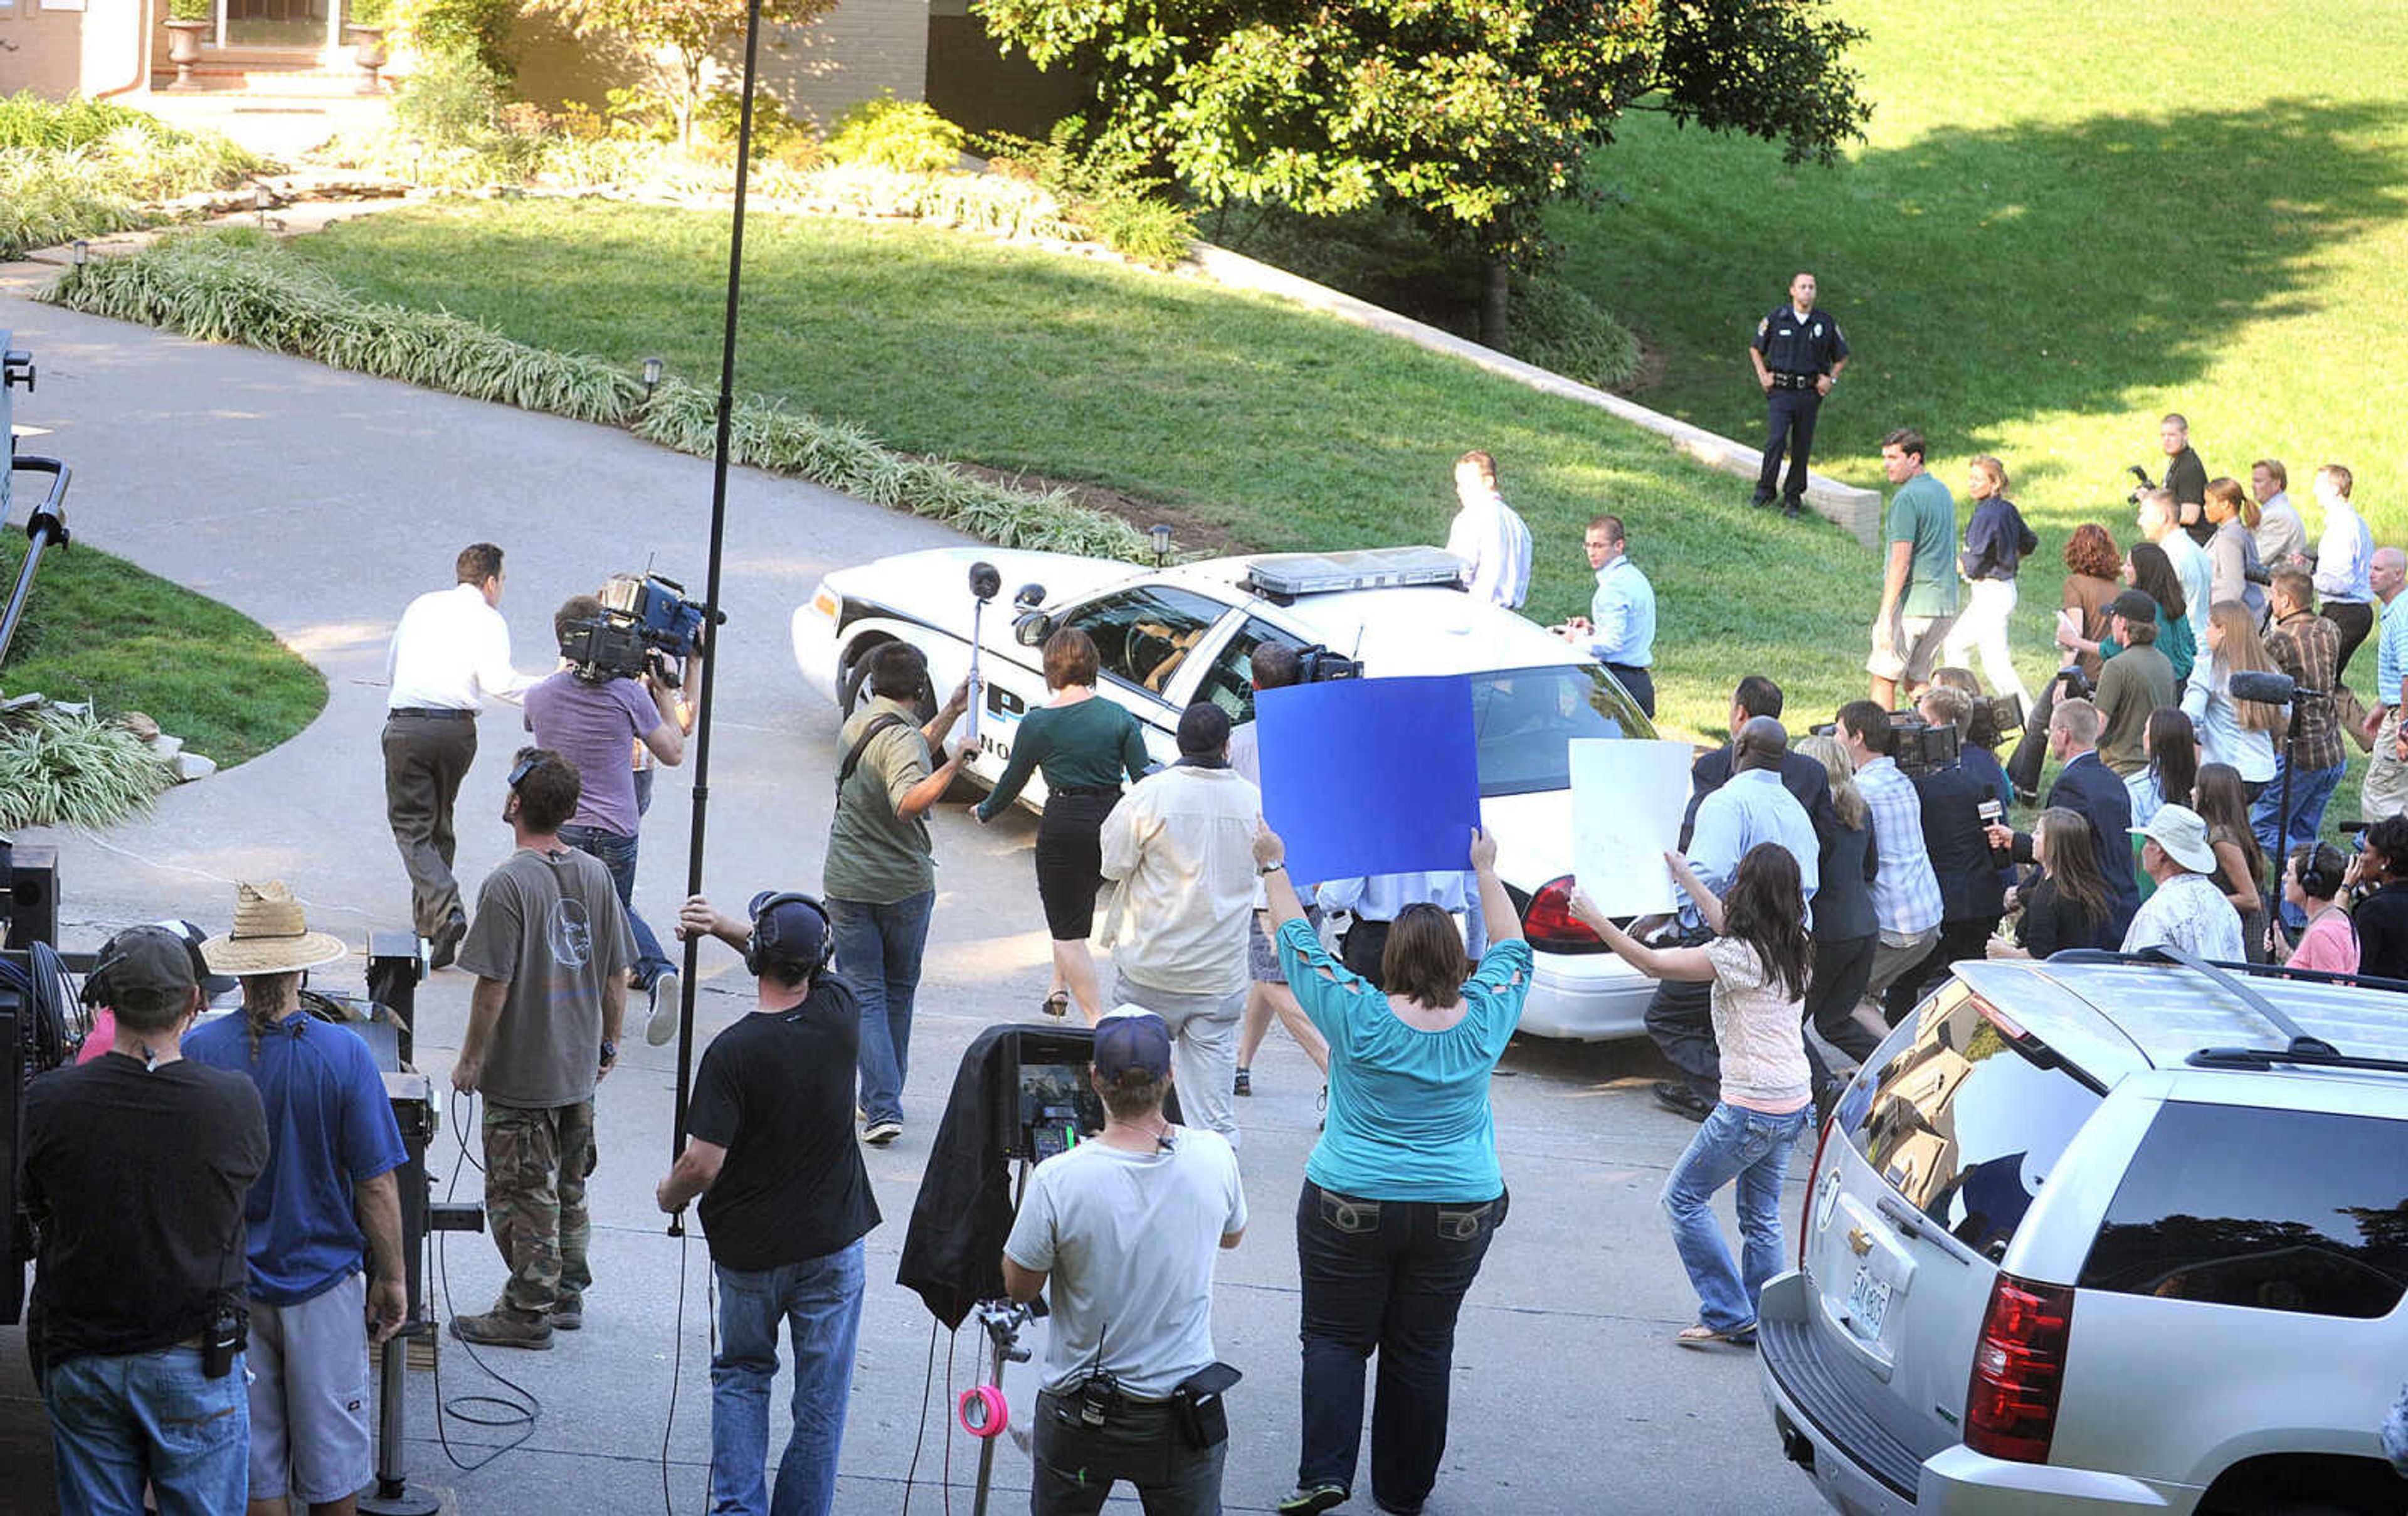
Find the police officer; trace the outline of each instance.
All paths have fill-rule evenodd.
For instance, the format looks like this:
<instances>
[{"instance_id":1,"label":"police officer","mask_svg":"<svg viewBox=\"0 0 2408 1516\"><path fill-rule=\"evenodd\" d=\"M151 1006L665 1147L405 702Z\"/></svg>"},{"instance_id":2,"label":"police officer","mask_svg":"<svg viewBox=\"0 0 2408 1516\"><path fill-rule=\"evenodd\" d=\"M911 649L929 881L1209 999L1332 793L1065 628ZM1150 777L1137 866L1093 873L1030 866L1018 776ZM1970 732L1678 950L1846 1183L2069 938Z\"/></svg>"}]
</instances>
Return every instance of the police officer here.
<instances>
[{"instance_id":1,"label":"police officer","mask_svg":"<svg viewBox=\"0 0 2408 1516\"><path fill-rule=\"evenodd\" d=\"M1772 501L1785 443L1790 468L1782 494L1784 514L1796 518L1800 513L1816 419L1822 398L1830 392L1848 359L1849 350L1836 320L1814 310L1817 288L1813 274L1800 271L1792 279L1789 302L1759 322L1750 351L1751 361L1768 397L1768 438L1752 504L1768 507Z\"/></svg>"}]
</instances>

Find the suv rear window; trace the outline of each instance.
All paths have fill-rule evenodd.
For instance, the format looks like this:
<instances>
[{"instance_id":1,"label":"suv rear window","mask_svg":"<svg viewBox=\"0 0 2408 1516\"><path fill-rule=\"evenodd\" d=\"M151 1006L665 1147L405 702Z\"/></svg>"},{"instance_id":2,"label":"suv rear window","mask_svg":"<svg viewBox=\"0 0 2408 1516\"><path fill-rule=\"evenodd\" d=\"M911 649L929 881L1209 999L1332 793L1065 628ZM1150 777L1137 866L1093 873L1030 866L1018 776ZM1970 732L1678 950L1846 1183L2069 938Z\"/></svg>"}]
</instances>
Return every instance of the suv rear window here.
<instances>
[{"instance_id":1,"label":"suv rear window","mask_svg":"<svg viewBox=\"0 0 2408 1516\"><path fill-rule=\"evenodd\" d=\"M2408 1123L2366 1117L2192 1103L2167 1103L2155 1119L2124 1176L2076 1284L2083 1289L2368 1320L2389 1314L2408 1284Z\"/></svg>"},{"instance_id":2,"label":"suv rear window","mask_svg":"<svg viewBox=\"0 0 2408 1516\"><path fill-rule=\"evenodd\" d=\"M2102 1098L2051 1061L2046 1049L2028 1040L2013 1042L1981 1014L1981 1001L1954 982L1922 1008L1909 1040L1890 1039L1895 1051L1878 1070L1869 1098L1854 1092L1841 1111L1851 1143L1900 1195L1965 1245L1993 1261L2001 1257L2049 1171Z\"/></svg>"}]
</instances>

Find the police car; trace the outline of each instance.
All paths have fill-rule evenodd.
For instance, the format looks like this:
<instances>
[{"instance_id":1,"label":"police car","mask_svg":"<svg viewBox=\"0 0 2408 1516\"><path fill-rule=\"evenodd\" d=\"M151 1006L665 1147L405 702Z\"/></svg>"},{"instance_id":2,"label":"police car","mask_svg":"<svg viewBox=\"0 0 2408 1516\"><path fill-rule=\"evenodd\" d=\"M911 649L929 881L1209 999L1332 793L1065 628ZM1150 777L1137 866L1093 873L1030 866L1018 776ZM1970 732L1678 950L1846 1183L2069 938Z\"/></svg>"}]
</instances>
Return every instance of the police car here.
<instances>
[{"instance_id":1,"label":"police car","mask_svg":"<svg viewBox=\"0 0 2408 1516\"><path fill-rule=\"evenodd\" d=\"M1175 761L1177 716L1190 702L1213 700L1239 722L1252 716L1252 650L1271 640L1297 647L1322 676L1469 674L1472 682L1484 822L1499 842L1498 874L1520 909L1538 968L1520 1027L1537 1035L1590 1040L1638 1034L1652 988L1570 914L1571 823L1568 742L1574 738L1655 735L1644 715L1597 660L1516 614L1472 600L1459 586L1460 560L1431 547L1240 556L1136 570L1125 563L1039 553L951 547L896 556L829 574L791 621L795 653L805 680L848 715L866 700L867 654L888 641L907 641L926 655L935 689L952 689L968 673L975 625L983 690L969 779L990 787L1002 773L1021 715L1047 700L1040 645L1056 628L1077 626L1099 650L1099 693L1134 713L1157 760ZM982 610L968 586L973 564L993 565L1002 584ZM1041 811L1045 787L1033 775L1020 803Z\"/></svg>"}]
</instances>

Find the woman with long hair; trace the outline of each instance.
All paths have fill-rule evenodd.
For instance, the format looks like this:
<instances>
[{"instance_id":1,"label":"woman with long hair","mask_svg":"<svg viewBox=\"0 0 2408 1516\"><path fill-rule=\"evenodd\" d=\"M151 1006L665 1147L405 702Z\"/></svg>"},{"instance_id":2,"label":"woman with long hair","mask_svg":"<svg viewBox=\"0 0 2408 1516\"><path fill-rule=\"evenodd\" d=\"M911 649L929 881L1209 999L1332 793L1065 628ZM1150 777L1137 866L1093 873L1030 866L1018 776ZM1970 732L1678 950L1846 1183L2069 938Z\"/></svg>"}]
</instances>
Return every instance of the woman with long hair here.
<instances>
[{"instance_id":1,"label":"woman with long hair","mask_svg":"<svg viewBox=\"0 0 2408 1516\"><path fill-rule=\"evenodd\" d=\"M1048 793L1034 848L1038 888L1052 941L1053 976L1043 1010L1058 1017L1071 999L1092 1026L1104 1012L1098 978L1088 943L1101 878L1100 827L1120 798L1123 773L1132 781L1144 775L1148 758L1139 722L1129 711L1097 693L1098 652L1086 631L1070 626L1054 632L1043 644L1044 673L1051 699L1020 718L1005 771L989 795L972 809L977 820L987 823L1016 801L1032 772L1042 772Z\"/></svg>"},{"instance_id":2,"label":"woman with long hair","mask_svg":"<svg viewBox=\"0 0 2408 1516\"><path fill-rule=\"evenodd\" d=\"M2360 951L2355 926L2348 912L2336 902L2344 890L2348 863L2338 848L2318 841L2299 845L2286 862L2282 897L2306 917L2306 924L2288 958L2286 966L2329 973L2355 974L2360 966Z\"/></svg>"},{"instance_id":3,"label":"woman with long hair","mask_svg":"<svg viewBox=\"0 0 2408 1516\"><path fill-rule=\"evenodd\" d=\"M2286 726L2285 708L2258 700L2235 700L2229 690L2234 672L2270 671L2274 668L2259 635L2256 616L2241 602L2223 599L2212 605L2206 637L2209 662L2206 676L2193 678L2183 692L2182 710L2193 719L2207 761L2227 764L2238 771L2247 798L2253 801L2275 774L2274 735Z\"/></svg>"},{"instance_id":4,"label":"woman with long hair","mask_svg":"<svg viewBox=\"0 0 2408 1516\"><path fill-rule=\"evenodd\" d=\"M1284 866L1284 843L1264 827L1254 843L1282 967L1298 1002L1329 1044L1328 1109L1325 1128L1307 1161L1296 1223L1301 1279L1302 1440L1297 1489L1277 1507L1289 1516L1325 1511L1346 1501L1353 1490L1362 1433L1366 1361L1380 1356L1370 1455L1372 1498L1385 1511L1419 1511L1429 1495L1445 1450L1452 1350L1460 1306L1510 1206L1497 1154L1489 1091L1495 1066L1517 1027L1535 968L1515 908L1495 873L1496 842L1475 830L1468 855L1492 941L1475 965L1451 916L1433 903L1410 904L1394 919L1383 948L1383 992L1331 959L1309 921Z\"/></svg>"},{"instance_id":5,"label":"woman with long hair","mask_svg":"<svg viewBox=\"0 0 2408 1516\"><path fill-rule=\"evenodd\" d=\"M2267 602L2264 585L2268 579L2249 527L2258 519L2255 506L2241 484L2230 477L2218 477L2206 484L2202 512L2214 529L2205 545L2212 568L2211 604L2230 599L2244 604L2253 617L2262 622Z\"/></svg>"},{"instance_id":6,"label":"woman with long hair","mask_svg":"<svg viewBox=\"0 0 2408 1516\"><path fill-rule=\"evenodd\" d=\"M1969 584L1966 606L1943 640L1943 658L1948 664L1964 664L1968 652L1977 652L1991 685L2002 693L2014 693L2028 711L2032 699L2014 670L2008 633L2017 599L2016 577L2022 558L2038 550L2038 540L2007 493L2008 482L2004 467L1995 456L1982 455L1971 460L1968 489L1973 507L1966 527L1958 558L1959 571Z\"/></svg>"},{"instance_id":7,"label":"woman with long hair","mask_svg":"<svg viewBox=\"0 0 2408 1516\"><path fill-rule=\"evenodd\" d=\"M2207 824L2207 838L2219 864L2214 880L2241 917L2244 949L2250 962L2269 961L2268 912L2259 883L2266 874L2264 855L2249 825L2249 805L2239 772L2228 764L2209 763L2199 769L2191 805Z\"/></svg>"},{"instance_id":8,"label":"woman with long hair","mask_svg":"<svg viewBox=\"0 0 2408 1516\"><path fill-rule=\"evenodd\" d=\"M2086 682L2095 684L2103 664L2095 648L2111 630L2107 609L2119 589L2122 557L2111 534L2096 522L2077 526L2060 554L2066 570L2057 623L2057 643ZM2016 794L2034 799L2045 757L2049 722L2062 685L2054 677L2042 689L2037 702L2028 710L2024 731L2005 767ZM2086 644L2092 651L2080 651L2075 643Z\"/></svg>"},{"instance_id":9,"label":"woman with long hair","mask_svg":"<svg viewBox=\"0 0 2408 1516\"><path fill-rule=\"evenodd\" d=\"M1651 977L1712 982L1712 1018L1721 1058L1720 1099L1670 1175L1662 1193L1679 1254L1700 1300L1699 1321L1675 1336L1683 1345L1753 1341L1760 1290L1783 1266L1781 1189L1790 1151L1813 1114L1811 1076L1803 1047L1801 1013L1812 965L1801 876L1796 859L1777 844L1762 843L1742 858L1726 897L1718 898L1676 853L1666 857L1715 938L1698 947L1654 948L1633 939L1579 892L1570 909L1623 959ZM1742 1242L1742 1262L1736 1268L1711 1207L1714 1194L1734 1183Z\"/></svg>"},{"instance_id":10,"label":"woman with long hair","mask_svg":"<svg viewBox=\"0 0 2408 1516\"><path fill-rule=\"evenodd\" d=\"M2150 715L2143 734L2146 765L2125 779L2131 806L2131 826L2143 828L2164 804L2190 805L2200 760L2196 732L2190 720L2178 707L2157 708Z\"/></svg>"},{"instance_id":11,"label":"woman with long hair","mask_svg":"<svg viewBox=\"0 0 2408 1516\"><path fill-rule=\"evenodd\" d=\"M1993 946L1993 956L2045 959L2065 949L2113 947L2112 902L2090 826L2082 815L2066 807L2051 807L2037 817L2032 833L2039 875L2021 894L2018 943L2014 946Z\"/></svg>"},{"instance_id":12,"label":"woman with long hair","mask_svg":"<svg viewBox=\"0 0 2408 1516\"><path fill-rule=\"evenodd\" d=\"M2123 568L2124 579L2149 595L2156 606L2157 647L2167 656L2178 686L2188 679L2196 658L2196 641L2187 617L2188 604L2180 580L2164 550L2153 542L2136 542L2127 555ZM2078 654L2095 654L2103 660L2114 657L2122 648L2111 636L2093 639L2071 635L2061 625L2057 638L2059 645Z\"/></svg>"},{"instance_id":13,"label":"woman with long hair","mask_svg":"<svg viewBox=\"0 0 2408 1516\"><path fill-rule=\"evenodd\" d=\"M1855 1014L1869 983L1880 930L1870 893L1878 864L1870 809L1855 784L1853 763L1844 748L1831 736L1809 735L1796 743L1797 752L1822 764L1829 779L1834 827L1823 840L1818 863L1819 885L1814 900L1813 959L1804 1003L1804 1017L1823 1041L1859 1064L1878 1047L1879 1035ZM1838 1083L1810 1039L1804 1047L1817 1094L1832 1091Z\"/></svg>"}]
</instances>

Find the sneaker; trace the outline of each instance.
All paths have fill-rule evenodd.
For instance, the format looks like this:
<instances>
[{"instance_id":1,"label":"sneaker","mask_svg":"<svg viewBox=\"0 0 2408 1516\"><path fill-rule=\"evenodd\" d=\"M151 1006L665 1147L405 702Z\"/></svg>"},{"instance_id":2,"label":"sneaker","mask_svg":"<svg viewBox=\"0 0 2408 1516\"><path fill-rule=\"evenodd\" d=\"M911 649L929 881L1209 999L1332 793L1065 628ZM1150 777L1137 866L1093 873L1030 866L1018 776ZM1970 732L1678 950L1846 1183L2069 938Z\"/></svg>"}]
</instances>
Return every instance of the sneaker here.
<instances>
[{"instance_id":1,"label":"sneaker","mask_svg":"<svg viewBox=\"0 0 2408 1516\"><path fill-rule=\"evenodd\" d=\"M675 1036L679 1029L681 1011L681 979L676 970L665 970L656 976L650 989L650 1005L646 1030L646 1041L652 1047L664 1046Z\"/></svg>"},{"instance_id":2,"label":"sneaker","mask_svg":"<svg viewBox=\"0 0 2408 1516\"><path fill-rule=\"evenodd\" d=\"M454 908L430 943L428 960L429 972L437 971L449 966L455 960L457 949L465 938L468 927L464 911Z\"/></svg>"},{"instance_id":3,"label":"sneaker","mask_svg":"<svg viewBox=\"0 0 2408 1516\"><path fill-rule=\"evenodd\" d=\"M472 1345L549 1350L552 1346L553 1325L547 1320L529 1321L498 1307L481 1315L456 1315L449 1324L452 1336Z\"/></svg>"},{"instance_id":4,"label":"sneaker","mask_svg":"<svg viewBox=\"0 0 2408 1516\"><path fill-rule=\"evenodd\" d=\"M1233 1092L1236 1096L1252 1096L1250 1067L1240 1066L1236 1069Z\"/></svg>"},{"instance_id":5,"label":"sneaker","mask_svg":"<svg viewBox=\"0 0 2408 1516\"><path fill-rule=\"evenodd\" d=\"M558 1300L549 1316L550 1325L556 1331L577 1331L582 1328L582 1308L581 1298L563 1298Z\"/></svg>"},{"instance_id":6,"label":"sneaker","mask_svg":"<svg viewBox=\"0 0 2408 1516\"><path fill-rule=\"evenodd\" d=\"M903 1123L897 1119L880 1119L868 1122L863 1135L863 1140L871 1146L882 1148L890 1144L903 1133Z\"/></svg>"},{"instance_id":7,"label":"sneaker","mask_svg":"<svg viewBox=\"0 0 2408 1516\"><path fill-rule=\"evenodd\" d=\"M1350 1492L1344 1487L1333 1484L1320 1484L1299 1488L1281 1501L1276 1508L1281 1516L1315 1516L1343 1504L1349 1499Z\"/></svg>"},{"instance_id":8,"label":"sneaker","mask_svg":"<svg viewBox=\"0 0 2408 1516\"><path fill-rule=\"evenodd\" d=\"M1656 1081L1652 1087L1653 1095L1665 1107L1694 1121L1702 1122L1713 1113L1713 1105L1697 1093L1686 1084L1675 1081Z\"/></svg>"}]
</instances>

